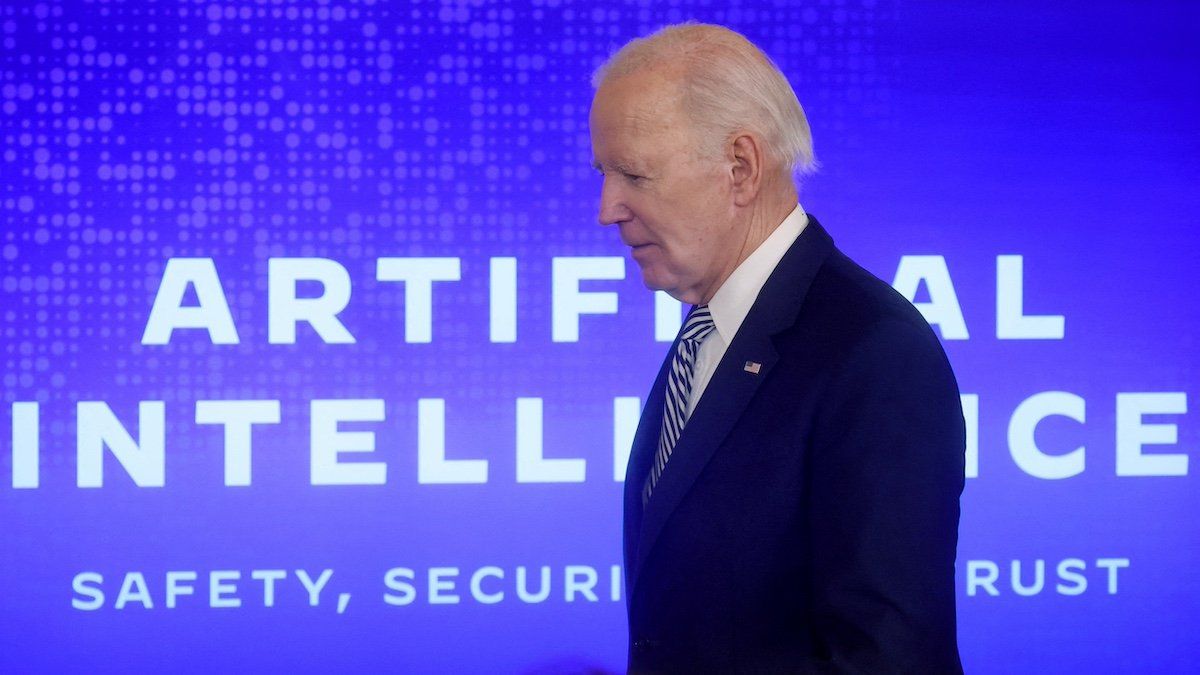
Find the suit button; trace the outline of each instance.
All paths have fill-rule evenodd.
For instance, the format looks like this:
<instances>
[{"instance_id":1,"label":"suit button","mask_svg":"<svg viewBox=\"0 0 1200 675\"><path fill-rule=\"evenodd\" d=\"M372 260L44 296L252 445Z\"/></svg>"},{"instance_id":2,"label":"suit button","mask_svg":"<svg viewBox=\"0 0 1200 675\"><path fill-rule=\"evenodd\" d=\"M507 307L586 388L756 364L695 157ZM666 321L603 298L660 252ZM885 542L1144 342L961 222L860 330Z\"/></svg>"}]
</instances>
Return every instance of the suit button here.
<instances>
[{"instance_id":1,"label":"suit button","mask_svg":"<svg viewBox=\"0 0 1200 675\"><path fill-rule=\"evenodd\" d=\"M646 651L657 647L660 643L656 640L641 638L634 641L633 646L636 651Z\"/></svg>"}]
</instances>

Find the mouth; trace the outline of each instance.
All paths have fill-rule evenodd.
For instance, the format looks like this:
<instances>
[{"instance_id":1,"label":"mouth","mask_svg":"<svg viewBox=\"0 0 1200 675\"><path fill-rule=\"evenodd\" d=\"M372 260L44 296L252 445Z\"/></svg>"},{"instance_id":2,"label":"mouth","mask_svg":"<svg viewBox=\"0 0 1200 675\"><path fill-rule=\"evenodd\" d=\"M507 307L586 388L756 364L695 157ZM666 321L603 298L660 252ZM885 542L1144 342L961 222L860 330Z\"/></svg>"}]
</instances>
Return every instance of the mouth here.
<instances>
[{"instance_id":1,"label":"mouth","mask_svg":"<svg viewBox=\"0 0 1200 675\"><path fill-rule=\"evenodd\" d=\"M653 251L656 245L652 243L643 243L639 244L630 244L630 256L640 264L643 264L654 256Z\"/></svg>"},{"instance_id":2,"label":"mouth","mask_svg":"<svg viewBox=\"0 0 1200 675\"><path fill-rule=\"evenodd\" d=\"M632 232L621 232L622 236L620 238L621 242L630 249L631 253L635 253L639 251L645 251L656 245L655 242L642 239L634 239L628 236Z\"/></svg>"},{"instance_id":3,"label":"mouth","mask_svg":"<svg viewBox=\"0 0 1200 675\"><path fill-rule=\"evenodd\" d=\"M622 238L622 243L629 247L631 250L635 250L647 247L653 245L653 242L643 241L629 241Z\"/></svg>"}]
</instances>

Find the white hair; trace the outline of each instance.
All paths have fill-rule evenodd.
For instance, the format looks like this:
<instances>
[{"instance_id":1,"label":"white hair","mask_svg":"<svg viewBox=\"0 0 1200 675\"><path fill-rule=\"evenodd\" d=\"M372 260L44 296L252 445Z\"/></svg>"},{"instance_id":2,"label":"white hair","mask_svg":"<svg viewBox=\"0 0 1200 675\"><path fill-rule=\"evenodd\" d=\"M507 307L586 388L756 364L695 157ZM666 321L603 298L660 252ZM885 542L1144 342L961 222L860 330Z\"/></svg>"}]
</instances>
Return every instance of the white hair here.
<instances>
[{"instance_id":1,"label":"white hair","mask_svg":"<svg viewBox=\"0 0 1200 675\"><path fill-rule=\"evenodd\" d=\"M695 125L704 154L718 156L724 145L740 131L752 131L764 140L767 154L784 168L797 175L814 172L817 166L812 147L811 132L801 105L786 78L770 58L742 35L722 26L689 22L665 27L648 36L629 41L597 69L591 82L597 89L606 81L658 66L666 66L681 71L685 112Z\"/></svg>"}]
</instances>

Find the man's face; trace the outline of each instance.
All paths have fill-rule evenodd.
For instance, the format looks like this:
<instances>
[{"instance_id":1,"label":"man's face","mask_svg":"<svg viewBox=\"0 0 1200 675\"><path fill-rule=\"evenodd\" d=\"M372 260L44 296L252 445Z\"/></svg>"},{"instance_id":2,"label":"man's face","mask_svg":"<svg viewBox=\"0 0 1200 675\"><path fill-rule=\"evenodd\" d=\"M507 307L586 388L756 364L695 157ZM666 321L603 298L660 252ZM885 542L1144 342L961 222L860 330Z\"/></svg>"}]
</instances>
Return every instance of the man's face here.
<instances>
[{"instance_id":1,"label":"man's face","mask_svg":"<svg viewBox=\"0 0 1200 675\"><path fill-rule=\"evenodd\" d=\"M652 69L607 81L597 91L589 117L594 162L603 175L599 217L600 223L618 225L622 242L631 247L631 255L640 266L646 287L662 290L683 301L697 303L709 300L738 254L739 244L729 178L719 160L701 158L691 123L680 106L681 89L671 76Z\"/></svg>"}]
</instances>

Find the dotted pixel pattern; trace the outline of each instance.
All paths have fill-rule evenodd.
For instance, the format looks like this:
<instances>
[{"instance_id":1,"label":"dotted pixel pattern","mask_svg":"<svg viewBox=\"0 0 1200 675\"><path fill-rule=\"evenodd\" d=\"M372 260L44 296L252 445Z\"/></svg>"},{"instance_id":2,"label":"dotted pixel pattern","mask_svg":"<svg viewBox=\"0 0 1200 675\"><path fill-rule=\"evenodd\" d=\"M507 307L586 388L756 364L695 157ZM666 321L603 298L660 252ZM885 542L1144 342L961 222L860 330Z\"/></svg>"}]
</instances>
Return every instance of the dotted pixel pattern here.
<instances>
[{"instance_id":1,"label":"dotted pixel pattern","mask_svg":"<svg viewBox=\"0 0 1200 675\"><path fill-rule=\"evenodd\" d=\"M639 396L647 365L657 361L648 303L630 263L625 282L594 286L622 291L622 320L586 320L578 345L553 345L549 339L549 262L555 255L623 255L614 233L594 225L598 181L593 174L586 122L592 70L623 41L669 23L693 18L732 25L758 41L788 72L806 104L824 107L833 135L845 106L886 106L871 38L891 10L872 2L764 3L697 8L682 2L573 3L377 2L7 2L0 10L0 186L0 304L4 399L46 403L45 462L61 462L73 452L70 407L77 400L106 400L127 420L138 400L180 401L182 417L197 398L457 397L488 415L510 416L513 395L560 395L568 415L589 407L607 425L605 407L578 394L578 362L597 363L597 391ZM349 269L354 297L341 318L358 340L357 345L325 345L309 330L292 346L266 345L266 268L269 257L330 257ZM215 259L242 344L213 347L203 331L178 331L168 347L143 347L138 343L167 259L196 256ZM421 348L401 342L403 300L397 286L374 282L374 260L386 256L456 256L463 260L463 281L435 286L434 343ZM514 256L519 260L519 337L516 346L487 343L487 257ZM176 447L219 443L215 435L180 435ZM607 347L630 334L641 337L620 354ZM412 365L435 361L445 366L432 370Z\"/></svg>"}]
</instances>

